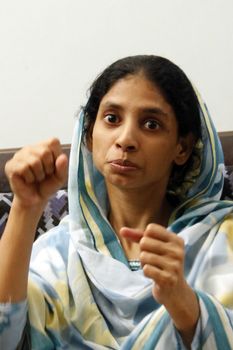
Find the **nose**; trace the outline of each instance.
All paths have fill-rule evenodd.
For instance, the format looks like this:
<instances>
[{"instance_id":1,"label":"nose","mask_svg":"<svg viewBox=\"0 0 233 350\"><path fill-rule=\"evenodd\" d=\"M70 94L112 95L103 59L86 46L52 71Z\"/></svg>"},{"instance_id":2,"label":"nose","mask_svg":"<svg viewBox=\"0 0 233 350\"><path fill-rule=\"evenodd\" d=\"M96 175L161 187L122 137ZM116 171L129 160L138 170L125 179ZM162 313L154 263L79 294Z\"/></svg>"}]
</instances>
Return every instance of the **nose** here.
<instances>
[{"instance_id":1,"label":"nose","mask_svg":"<svg viewBox=\"0 0 233 350\"><path fill-rule=\"evenodd\" d=\"M116 146L117 148L121 148L123 152L133 152L137 150L138 146L138 138L136 128L135 126L131 125L131 123L128 123L128 124L121 125L123 126L118 130L119 132L119 134L116 140Z\"/></svg>"}]
</instances>

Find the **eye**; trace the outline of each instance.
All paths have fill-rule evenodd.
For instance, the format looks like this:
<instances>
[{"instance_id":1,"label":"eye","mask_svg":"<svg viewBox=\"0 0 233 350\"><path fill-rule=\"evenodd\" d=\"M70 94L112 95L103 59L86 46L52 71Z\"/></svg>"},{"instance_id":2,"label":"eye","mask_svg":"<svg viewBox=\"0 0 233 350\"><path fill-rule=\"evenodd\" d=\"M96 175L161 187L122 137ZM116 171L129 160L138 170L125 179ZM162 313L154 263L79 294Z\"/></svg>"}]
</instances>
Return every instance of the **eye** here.
<instances>
[{"instance_id":1,"label":"eye","mask_svg":"<svg viewBox=\"0 0 233 350\"><path fill-rule=\"evenodd\" d=\"M106 122L111 123L116 123L120 120L119 119L115 114L107 114L106 116L105 114L104 120L106 120Z\"/></svg>"},{"instance_id":2,"label":"eye","mask_svg":"<svg viewBox=\"0 0 233 350\"><path fill-rule=\"evenodd\" d=\"M157 120L153 119L149 119L144 122L144 126L148 129L153 130L158 129L160 126Z\"/></svg>"}]
</instances>

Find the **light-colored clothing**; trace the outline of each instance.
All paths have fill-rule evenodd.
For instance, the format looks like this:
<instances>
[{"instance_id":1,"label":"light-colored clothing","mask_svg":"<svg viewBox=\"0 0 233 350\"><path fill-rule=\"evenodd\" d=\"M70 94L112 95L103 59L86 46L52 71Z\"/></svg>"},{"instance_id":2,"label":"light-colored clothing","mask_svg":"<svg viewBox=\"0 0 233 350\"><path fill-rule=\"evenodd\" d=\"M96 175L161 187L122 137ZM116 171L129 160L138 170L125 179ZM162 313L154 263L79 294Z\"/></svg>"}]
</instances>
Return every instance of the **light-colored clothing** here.
<instances>
[{"instance_id":1,"label":"light-colored clothing","mask_svg":"<svg viewBox=\"0 0 233 350\"><path fill-rule=\"evenodd\" d=\"M19 341L22 334L28 313L30 335L33 349L172 349L183 349L184 345L165 308L157 303L152 296L152 281L144 276L142 270L132 271L118 239L107 219L108 203L106 190L103 178L94 167L91 154L87 149L83 141L83 131L84 117L81 112L75 128L70 158L69 189L69 215L55 229L39 238L34 244L30 267L28 294L28 301L16 304L0 305L0 348L5 350L14 348ZM202 140L197 143L193 155L193 167L187 173L181 187L168 190L179 198L180 204L170 218L168 230L175 232L184 239L186 256L185 261L185 275L189 284L196 292L199 298L201 312L192 345L192 349L233 349L233 270L233 202L220 200L223 183L224 169L222 151L216 132L209 117L208 111L198 94L202 127ZM20 317L23 322L17 322Z\"/></svg>"}]
</instances>

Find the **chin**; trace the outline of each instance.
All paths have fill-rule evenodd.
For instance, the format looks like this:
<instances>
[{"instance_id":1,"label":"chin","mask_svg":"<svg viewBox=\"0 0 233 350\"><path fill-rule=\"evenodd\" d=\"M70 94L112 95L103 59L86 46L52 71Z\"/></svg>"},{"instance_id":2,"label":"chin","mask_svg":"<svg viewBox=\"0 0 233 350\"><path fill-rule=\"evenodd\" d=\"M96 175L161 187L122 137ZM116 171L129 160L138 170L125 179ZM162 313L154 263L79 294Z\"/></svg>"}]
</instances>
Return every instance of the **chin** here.
<instances>
[{"instance_id":1,"label":"chin","mask_svg":"<svg viewBox=\"0 0 233 350\"><path fill-rule=\"evenodd\" d=\"M135 181L132 181L132 179L126 178L119 176L110 176L112 177L105 178L106 183L110 185L111 186L117 187L117 188L126 190L131 189L133 189L139 186L136 186Z\"/></svg>"}]
</instances>

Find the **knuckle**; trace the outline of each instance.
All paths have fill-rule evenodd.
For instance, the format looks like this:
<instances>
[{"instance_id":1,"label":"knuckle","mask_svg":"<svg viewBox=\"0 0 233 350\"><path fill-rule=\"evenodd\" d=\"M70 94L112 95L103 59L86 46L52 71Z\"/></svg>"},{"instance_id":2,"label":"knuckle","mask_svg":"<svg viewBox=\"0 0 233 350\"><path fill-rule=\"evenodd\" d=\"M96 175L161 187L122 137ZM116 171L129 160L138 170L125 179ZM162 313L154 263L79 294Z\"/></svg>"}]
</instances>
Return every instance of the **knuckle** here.
<instances>
[{"instance_id":1,"label":"knuckle","mask_svg":"<svg viewBox=\"0 0 233 350\"><path fill-rule=\"evenodd\" d=\"M184 260L185 254L184 249L180 248L178 248L177 251L177 257L179 260L180 261Z\"/></svg>"},{"instance_id":2,"label":"knuckle","mask_svg":"<svg viewBox=\"0 0 233 350\"><path fill-rule=\"evenodd\" d=\"M25 164L22 164L18 171L19 176L24 177L27 175L30 168L30 167L29 165L24 163Z\"/></svg>"},{"instance_id":3,"label":"knuckle","mask_svg":"<svg viewBox=\"0 0 233 350\"><path fill-rule=\"evenodd\" d=\"M167 278L163 275L165 274L158 274L156 280L160 287L160 288L164 288L167 284Z\"/></svg>"},{"instance_id":4,"label":"knuckle","mask_svg":"<svg viewBox=\"0 0 233 350\"><path fill-rule=\"evenodd\" d=\"M160 277L160 285L164 287L172 287L175 283L176 278L171 274L167 272L165 273L163 273Z\"/></svg>"},{"instance_id":5,"label":"knuckle","mask_svg":"<svg viewBox=\"0 0 233 350\"><path fill-rule=\"evenodd\" d=\"M58 138L54 137L48 140L48 145L52 147L60 147L60 142Z\"/></svg>"},{"instance_id":6,"label":"knuckle","mask_svg":"<svg viewBox=\"0 0 233 350\"><path fill-rule=\"evenodd\" d=\"M168 281L170 287L172 287L176 285L177 284L177 280L176 276L170 276L169 280Z\"/></svg>"},{"instance_id":7,"label":"knuckle","mask_svg":"<svg viewBox=\"0 0 233 350\"><path fill-rule=\"evenodd\" d=\"M180 256L183 261L185 257L185 253L184 249L180 249Z\"/></svg>"},{"instance_id":8,"label":"knuckle","mask_svg":"<svg viewBox=\"0 0 233 350\"><path fill-rule=\"evenodd\" d=\"M13 161L12 162L20 160L22 158L23 158L24 153L25 153L26 148L27 147L23 148L15 152L13 156L10 160L9 162Z\"/></svg>"},{"instance_id":9,"label":"knuckle","mask_svg":"<svg viewBox=\"0 0 233 350\"><path fill-rule=\"evenodd\" d=\"M147 255L146 252L142 251L139 256L140 261L143 265L146 261L146 259Z\"/></svg>"},{"instance_id":10,"label":"knuckle","mask_svg":"<svg viewBox=\"0 0 233 350\"><path fill-rule=\"evenodd\" d=\"M12 160L8 160L5 164L4 169L6 175L8 175L10 172Z\"/></svg>"},{"instance_id":11,"label":"knuckle","mask_svg":"<svg viewBox=\"0 0 233 350\"><path fill-rule=\"evenodd\" d=\"M47 146L43 146L41 149L41 153L40 151L41 155L41 157L46 158L48 158L49 157L51 152L50 151L48 147Z\"/></svg>"},{"instance_id":12,"label":"knuckle","mask_svg":"<svg viewBox=\"0 0 233 350\"><path fill-rule=\"evenodd\" d=\"M156 225L152 223L151 223L147 225L146 228L145 232L147 233L153 231L154 230Z\"/></svg>"},{"instance_id":13,"label":"knuckle","mask_svg":"<svg viewBox=\"0 0 233 350\"><path fill-rule=\"evenodd\" d=\"M150 266L147 264L146 263L143 267L143 271L146 276L150 275Z\"/></svg>"},{"instance_id":14,"label":"knuckle","mask_svg":"<svg viewBox=\"0 0 233 350\"><path fill-rule=\"evenodd\" d=\"M184 239L178 236L177 237L180 247L184 248L185 245L184 240Z\"/></svg>"},{"instance_id":15,"label":"knuckle","mask_svg":"<svg viewBox=\"0 0 233 350\"><path fill-rule=\"evenodd\" d=\"M33 157L33 158L30 162L29 166L31 166L31 167L36 169L40 167L41 163L41 161L39 157Z\"/></svg>"},{"instance_id":16,"label":"knuckle","mask_svg":"<svg viewBox=\"0 0 233 350\"><path fill-rule=\"evenodd\" d=\"M24 171L25 165L26 167L25 163L19 162L13 156L13 158L9 160L6 162L4 170L7 177L11 180L16 174L21 175Z\"/></svg>"},{"instance_id":17,"label":"knuckle","mask_svg":"<svg viewBox=\"0 0 233 350\"><path fill-rule=\"evenodd\" d=\"M146 248L147 238L146 237L142 237L139 243L139 246L141 250L142 250Z\"/></svg>"},{"instance_id":18,"label":"knuckle","mask_svg":"<svg viewBox=\"0 0 233 350\"><path fill-rule=\"evenodd\" d=\"M180 269L180 264L178 262L174 262L172 266L173 273L176 275L179 273Z\"/></svg>"}]
</instances>

